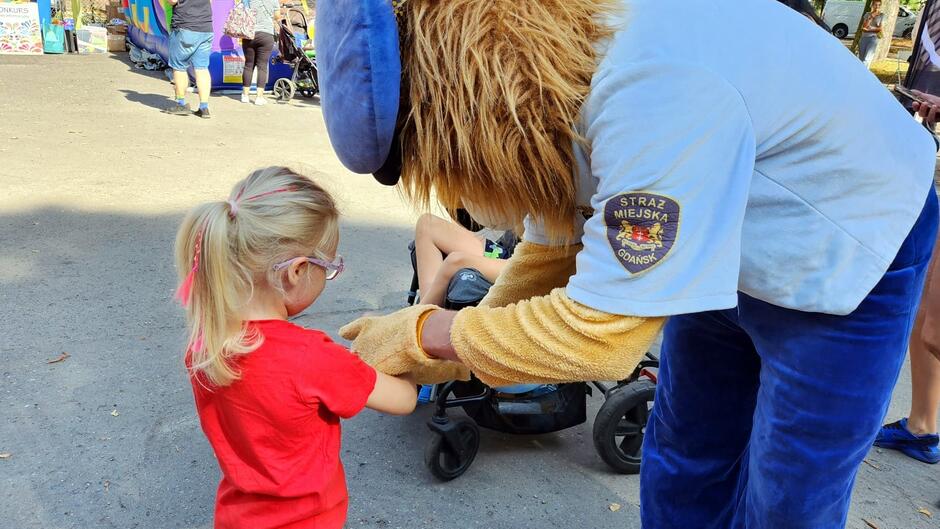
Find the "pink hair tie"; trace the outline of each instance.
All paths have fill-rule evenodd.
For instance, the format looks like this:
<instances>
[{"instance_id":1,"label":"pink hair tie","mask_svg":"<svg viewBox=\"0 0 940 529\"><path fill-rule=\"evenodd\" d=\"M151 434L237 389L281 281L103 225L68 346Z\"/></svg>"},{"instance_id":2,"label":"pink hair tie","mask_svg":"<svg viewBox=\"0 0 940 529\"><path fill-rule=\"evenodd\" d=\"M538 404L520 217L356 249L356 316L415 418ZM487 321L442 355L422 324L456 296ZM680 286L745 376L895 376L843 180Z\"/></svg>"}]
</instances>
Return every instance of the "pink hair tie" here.
<instances>
[{"instance_id":1,"label":"pink hair tie","mask_svg":"<svg viewBox=\"0 0 940 529\"><path fill-rule=\"evenodd\" d=\"M296 190L296 186L287 186L285 187L247 197L243 200L248 201L278 193L294 191ZM238 202L244 192L244 188L239 191L234 199L227 200L227 202L230 206L229 217L233 219L236 217L238 210Z\"/></svg>"}]
</instances>

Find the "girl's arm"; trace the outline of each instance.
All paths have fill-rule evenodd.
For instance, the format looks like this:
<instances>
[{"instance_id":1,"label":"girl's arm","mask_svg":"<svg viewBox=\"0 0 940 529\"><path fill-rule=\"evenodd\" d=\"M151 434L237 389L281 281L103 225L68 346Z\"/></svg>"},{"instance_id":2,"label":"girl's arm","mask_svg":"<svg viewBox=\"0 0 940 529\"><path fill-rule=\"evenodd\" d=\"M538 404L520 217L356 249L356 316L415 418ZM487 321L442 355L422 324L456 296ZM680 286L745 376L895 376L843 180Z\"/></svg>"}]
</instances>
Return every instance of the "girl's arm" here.
<instances>
[{"instance_id":1,"label":"girl's arm","mask_svg":"<svg viewBox=\"0 0 940 529\"><path fill-rule=\"evenodd\" d=\"M392 376L376 371L377 377L375 386L366 403L366 407L384 413L394 415L406 415L411 413L415 408L417 400L417 391L415 381L408 375Z\"/></svg>"}]
</instances>

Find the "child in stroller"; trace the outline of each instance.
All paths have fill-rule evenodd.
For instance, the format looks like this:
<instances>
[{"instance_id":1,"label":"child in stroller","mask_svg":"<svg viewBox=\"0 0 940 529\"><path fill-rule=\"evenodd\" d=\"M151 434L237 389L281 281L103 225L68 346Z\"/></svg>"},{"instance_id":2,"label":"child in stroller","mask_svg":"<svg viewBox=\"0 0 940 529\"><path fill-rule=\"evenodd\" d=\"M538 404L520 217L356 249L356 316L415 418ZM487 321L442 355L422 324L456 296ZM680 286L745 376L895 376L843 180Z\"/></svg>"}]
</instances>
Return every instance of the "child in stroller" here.
<instances>
[{"instance_id":1,"label":"child in stroller","mask_svg":"<svg viewBox=\"0 0 940 529\"><path fill-rule=\"evenodd\" d=\"M543 434L579 425L586 421L586 398L593 386L604 394L605 402L596 416L593 434L595 447L604 461L615 470L622 473L635 473L639 471L641 445L655 390L657 358L649 353L629 377L612 385L601 382L541 385L533 384L491 388L476 379L422 387L421 400L435 403L436 410L428 425L433 433L425 454L425 462L433 475L442 480L451 480L465 473L476 456L480 440L479 426L506 433L521 434ZM516 235L508 231L496 241L480 239L471 232L481 229L464 211L457 211L458 225L430 215L423 216L417 226L416 239L410 246L414 274L408 298L409 304L428 301L425 296L431 296L433 302L451 310L459 310L479 303L493 284L515 247ZM450 419L446 410L461 406L469 418ZM420 286L430 283L426 291Z\"/></svg>"}]
</instances>

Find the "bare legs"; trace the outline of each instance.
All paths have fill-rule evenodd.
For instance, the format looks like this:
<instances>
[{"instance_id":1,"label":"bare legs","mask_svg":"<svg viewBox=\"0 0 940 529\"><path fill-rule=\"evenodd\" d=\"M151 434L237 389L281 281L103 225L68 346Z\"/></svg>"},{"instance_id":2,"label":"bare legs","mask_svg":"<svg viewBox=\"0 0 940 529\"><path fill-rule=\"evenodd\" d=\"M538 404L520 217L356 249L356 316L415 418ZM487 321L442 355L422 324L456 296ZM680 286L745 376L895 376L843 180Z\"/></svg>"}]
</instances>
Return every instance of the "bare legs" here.
<instances>
[{"instance_id":1,"label":"bare legs","mask_svg":"<svg viewBox=\"0 0 940 529\"><path fill-rule=\"evenodd\" d=\"M209 96L211 89L211 76L208 69L195 69L195 75L197 90L201 104L208 103ZM178 101L186 98L186 91L189 85L189 77L187 71L183 70L174 70L173 77L175 96Z\"/></svg>"},{"instance_id":2,"label":"bare legs","mask_svg":"<svg viewBox=\"0 0 940 529\"><path fill-rule=\"evenodd\" d=\"M186 95L186 91L189 85L189 80L188 73L184 70L173 70L173 76L174 90L177 101L185 99Z\"/></svg>"},{"instance_id":3,"label":"bare legs","mask_svg":"<svg viewBox=\"0 0 940 529\"><path fill-rule=\"evenodd\" d=\"M200 104L207 104L208 102L211 89L211 76L208 69L195 69L195 75L196 85L199 97Z\"/></svg>"},{"instance_id":4,"label":"bare legs","mask_svg":"<svg viewBox=\"0 0 940 529\"><path fill-rule=\"evenodd\" d=\"M907 424L909 430L916 435L920 435L937 432L938 410L940 406L940 344L940 290L940 256L936 255L940 248L939 244L935 249L935 256L930 266L919 311L912 334L910 345L910 357L912 381L912 404Z\"/></svg>"},{"instance_id":5,"label":"bare legs","mask_svg":"<svg viewBox=\"0 0 940 529\"><path fill-rule=\"evenodd\" d=\"M461 226L430 214L424 214L417 223L415 243L417 267L422 303L442 305L448 284L455 273L461 268L470 267L477 269L490 281L494 281L507 261L483 257L485 242Z\"/></svg>"}]
</instances>

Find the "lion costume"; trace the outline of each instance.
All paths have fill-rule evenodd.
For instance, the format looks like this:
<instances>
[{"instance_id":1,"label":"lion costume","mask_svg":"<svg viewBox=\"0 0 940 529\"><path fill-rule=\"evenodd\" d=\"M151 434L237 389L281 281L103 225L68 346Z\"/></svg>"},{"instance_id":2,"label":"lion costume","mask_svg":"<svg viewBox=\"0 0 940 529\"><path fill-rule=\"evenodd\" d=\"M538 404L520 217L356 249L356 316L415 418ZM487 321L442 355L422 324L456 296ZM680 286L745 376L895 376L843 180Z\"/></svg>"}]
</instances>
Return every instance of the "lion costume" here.
<instances>
[{"instance_id":1,"label":"lion costume","mask_svg":"<svg viewBox=\"0 0 940 529\"><path fill-rule=\"evenodd\" d=\"M399 187L421 207L433 194L448 209L466 208L477 220L495 227L525 222L524 240L481 306L455 313L420 304L386 316L361 318L340 330L364 359L389 374L415 373L423 383L475 375L489 385L619 379L631 372L667 321L657 396L642 450L641 511L645 528L732 527L837 528L844 524L855 471L880 424L901 364L937 223L937 203L931 187L935 143L839 43L773 0L725 3L702 0L408 0L391 4L382 0L320 0L317 32L324 117L336 152L347 166Z\"/></svg>"}]
</instances>

